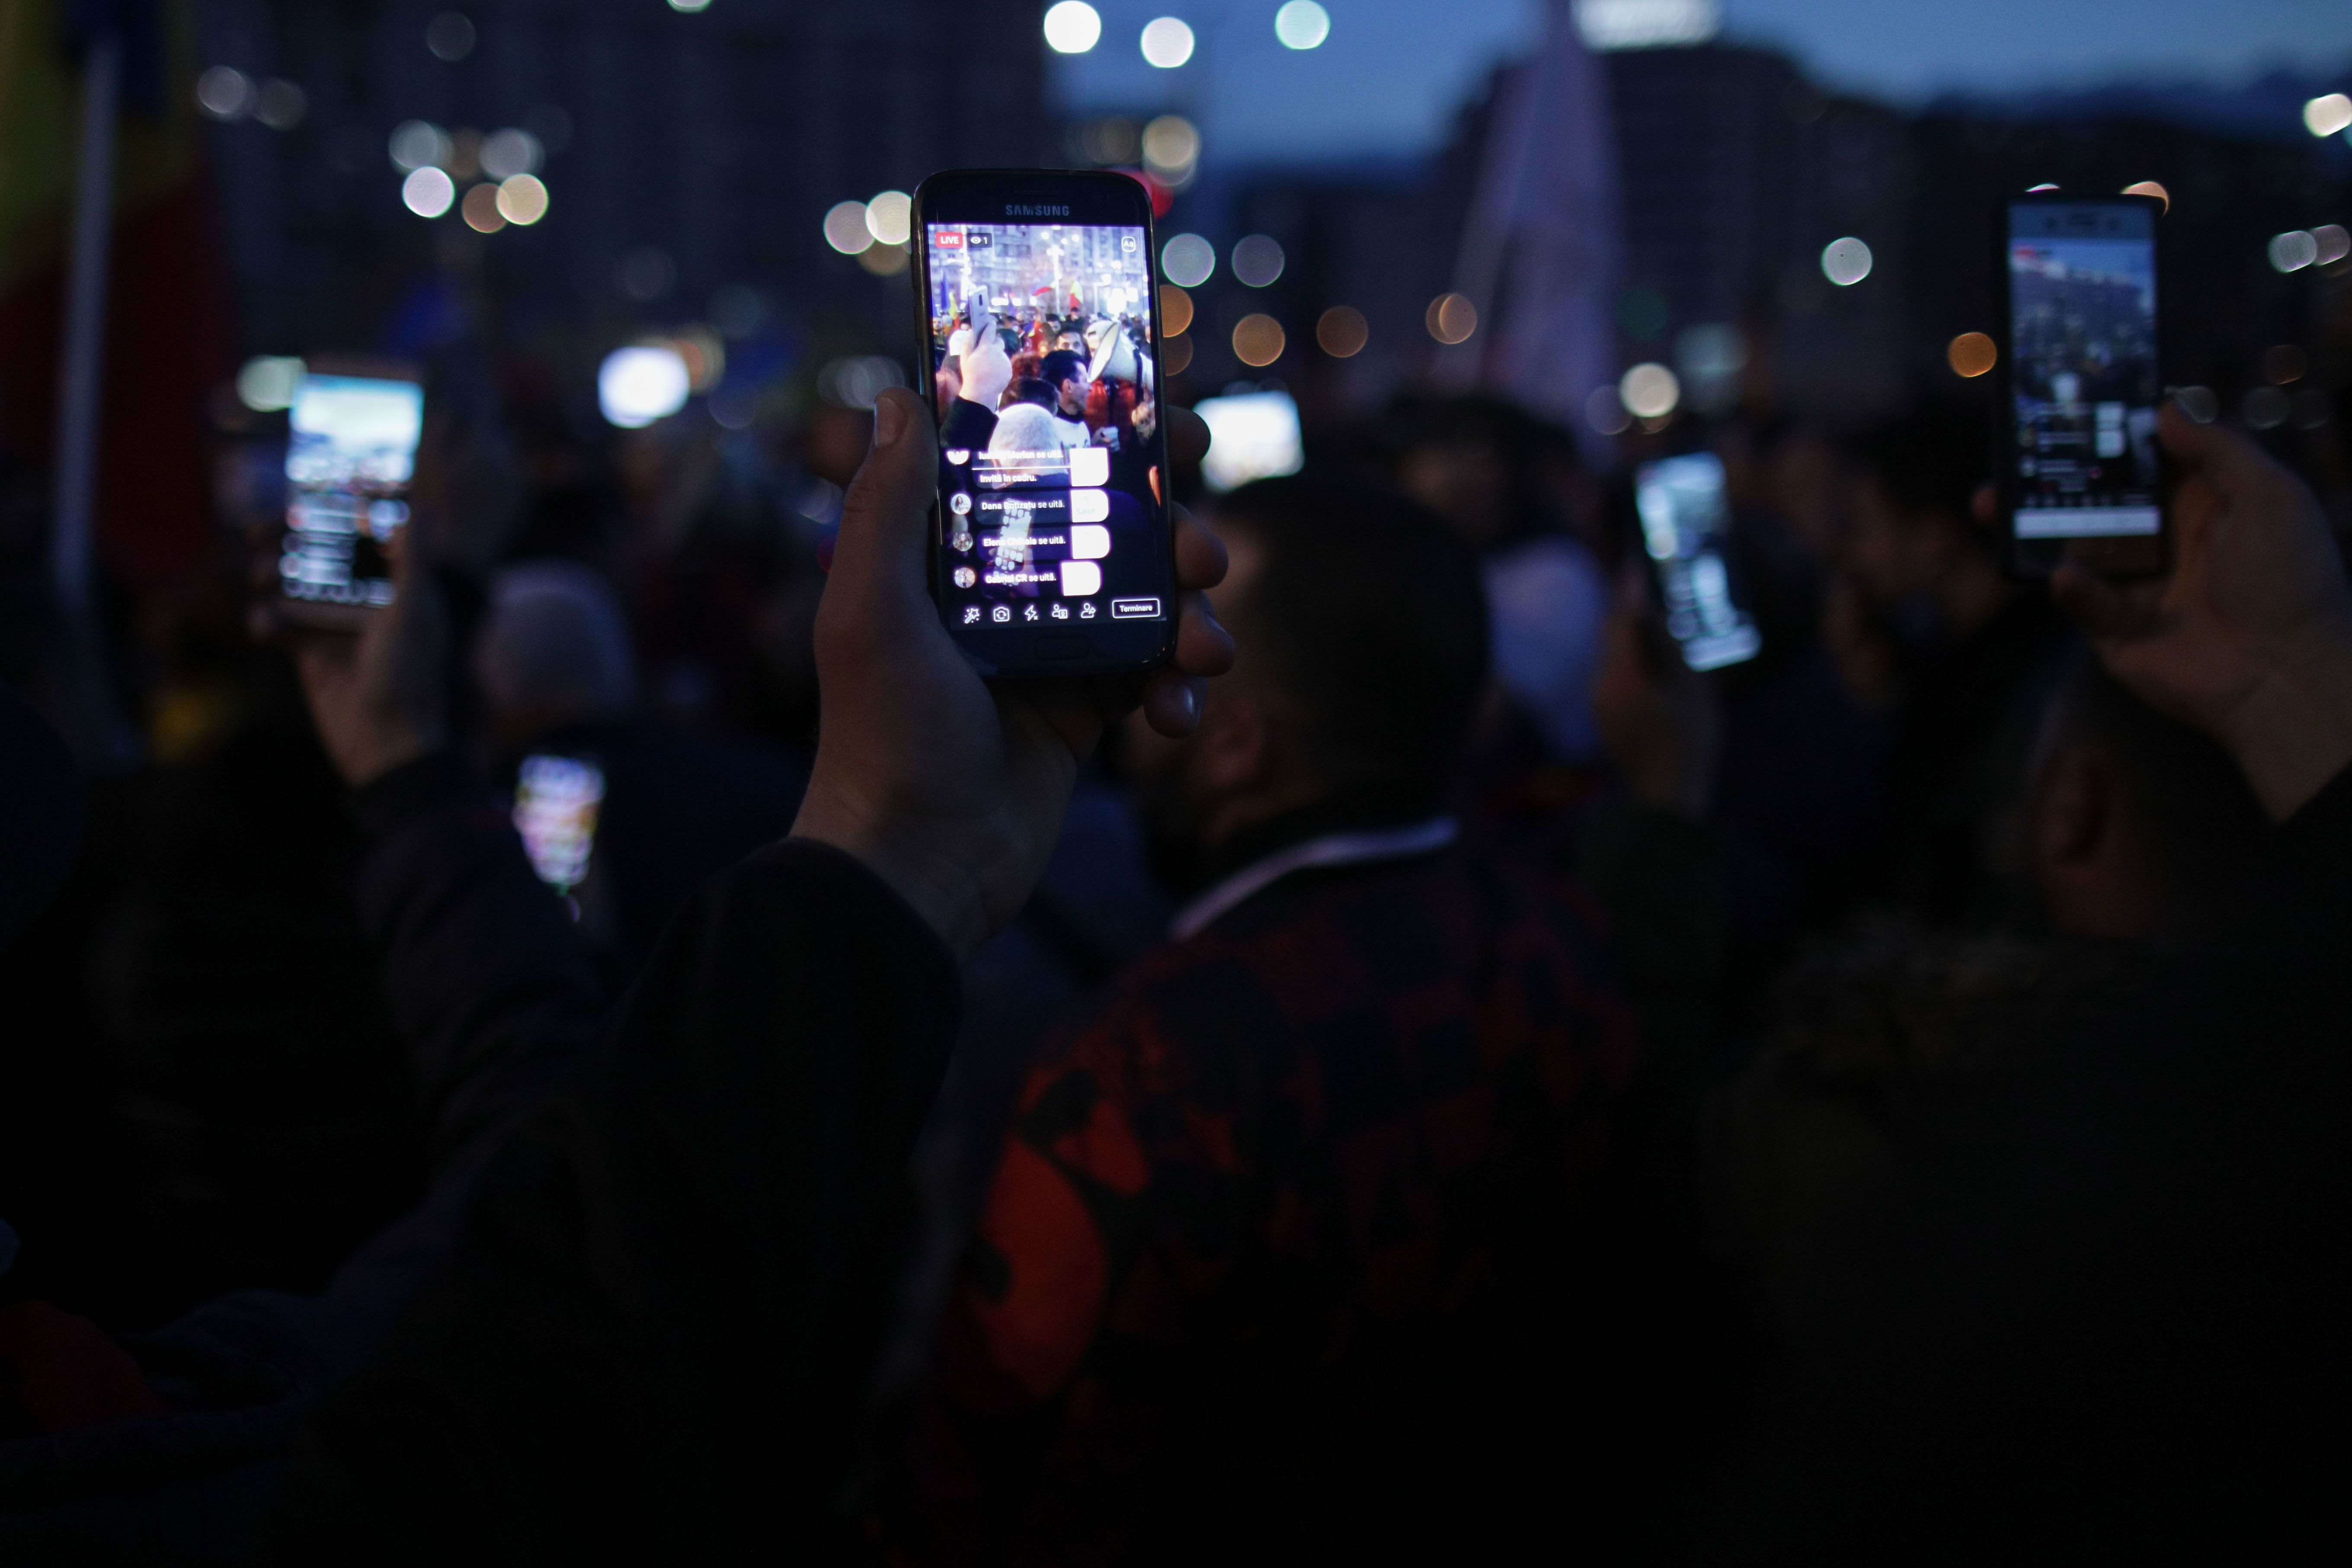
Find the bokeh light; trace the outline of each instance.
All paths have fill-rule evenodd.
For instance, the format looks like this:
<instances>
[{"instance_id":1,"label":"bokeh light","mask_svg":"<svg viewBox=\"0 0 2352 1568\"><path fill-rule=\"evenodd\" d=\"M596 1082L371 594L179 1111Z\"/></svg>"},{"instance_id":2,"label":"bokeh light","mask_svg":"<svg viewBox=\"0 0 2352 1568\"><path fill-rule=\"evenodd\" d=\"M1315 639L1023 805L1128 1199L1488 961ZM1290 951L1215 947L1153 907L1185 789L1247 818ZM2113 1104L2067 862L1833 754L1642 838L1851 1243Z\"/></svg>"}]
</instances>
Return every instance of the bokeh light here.
<instances>
[{"instance_id":1,"label":"bokeh light","mask_svg":"<svg viewBox=\"0 0 2352 1568\"><path fill-rule=\"evenodd\" d=\"M1475 333L1477 324L1477 312L1472 302L1461 294L1449 292L1439 296L1431 302L1425 313L1425 324L1430 335L1442 344L1454 345L1465 342Z\"/></svg>"},{"instance_id":2,"label":"bokeh light","mask_svg":"<svg viewBox=\"0 0 2352 1568\"><path fill-rule=\"evenodd\" d=\"M1833 240L1822 251L1821 265L1823 273L1832 283L1841 287L1851 287L1868 277L1873 268L1873 255L1867 244L1858 237L1849 236Z\"/></svg>"},{"instance_id":3,"label":"bokeh light","mask_svg":"<svg viewBox=\"0 0 2352 1568\"><path fill-rule=\"evenodd\" d=\"M1622 377L1616 391L1629 413L1644 419L1661 419L1673 412L1681 400L1681 384L1672 370L1664 364L1650 361L1632 366Z\"/></svg>"},{"instance_id":4,"label":"bokeh light","mask_svg":"<svg viewBox=\"0 0 2352 1568\"><path fill-rule=\"evenodd\" d=\"M472 21L462 13L452 11L439 14L429 23L425 34L426 47L436 58L452 63L465 59L473 52L477 40L477 30Z\"/></svg>"},{"instance_id":5,"label":"bokeh light","mask_svg":"<svg viewBox=\"0 0 2352 1568\"><path fill-rule=\"evenodd\" d=\"M823 227L827 243L839 253L853 256L863 252L876 242L867 224L866 203L852 200L836 203L825 215Z\"/></svg>"},{"instance_id":6,"label":"bokeh light","mask_svg":"<svg viewBox=\"0 0 2352 1568\"><path fill-rule=\"evenodd\" d=\"M1164 283L1160 286L1159 300L1163 334L1171 337L1181 335L1188 331L1194 315L1194 308L1190 296L1185 289L1171 283Z\"/></svg>"},{"instance_id":7,"label":"bokeh light","mask_svg":"<svg viewBox=\"0 0 2352 1568\"><path fill-rule=\"evenodd\" d=\"M1329 36L1330 22L1328 11L1315 0L1289 0L1276 12L1275 31L1279 42L1292 50L1307 50L1319 47Z\"/></svg>"},{"instance_id":8,"label":"bokeh light","mask_svg":"<svg viewBox=\"0 0 2352 1568\"><path fill-rule=\"evenodd\" d=\"M1281 325L1273 317L1261 313L1253 313L1243 318L1234 327L1232 337L1232 346L1236 358L1248 367L1260 368L1271 364L1280 358L1286 345L1286 337Z\"/></svg>"},{"instance_id":9,"label":"bokeh light","mask_svg":"<svg viewBox=\"0 0 2352 1568\"><path fill-rule=\"evenodd\" d=\"M545 184L532 174L523 173L511 175L499 184L497 202L499 211L509 222L523 226L534 225L546 216L550 197Z\"/></svg>"},{"instance_id":10,"label":"bokeh light","mask_svg":"<svg viewBox=\"0 0 2352 1568\"><path fill-rule=\"evenodd\" d=\"M2283 273L2290 273L2315 264L2318 259L2319 249L2316 238L2312 233L2297 230L2281 234L2273 237L2267 247L2269 260L2274 268Z\"/></svg>"},{"instance_id":11,"label":"bokeh light","mask_svg":"<svg viewBox=\"0 0 2352 1568\"><path fill-rule=\"evenodd\" d=\"M1997 347L1991 336L1979 331L1968 331L1955 336L1948 345L1947 357L1951 369L1962 378L1972 379L1988 374L1996 364L1998 358Z\"/></svg>"},{"instance_id":12,"label":"bokeh light","mask_svg":"<svg viewBox=\"0 0 2352 1568\"><path fill-rule=\"evenodd\" d=\"M2277 344L2266 351L2261 359L2263 379L2273 384L2285 385L2302 378L2308 369L2308 359L2302 349L2293 344Z\"/></svg>"},{"instance_id":13,"label":"bokeh light","mask_svg":"<svg viewBox=\"0 0 2352 1568\"><path fill-rule=\"evenodd\" d=\"M1336 358L1349 358L1360 352L1369 342L1369 325L1363 314L1353 307L1343 305L1328 309L1317 321L1316 340L1325 353Z\"/></svg>"},{"instance_id":14,"label":"bokeh light","mask_svg":"<svg viewBox=\"0 0 2352 1568\"><path fill-rule=\"evenodd\" d=\"M639 303L650 303L667 295L676 284L677 271L675 262L666 250L655 246L639 246L620 258L614 267L614 282L622 293Z\"/></svg>"},{"instance_id":15,"label":"bokeh light","mask_svg":"<svg viewBox=\"0 0 2352 1568\"><path fill-rule=\"evenodd\" d=\"M535 174L543 163L543 149L539 139L527 131L518 128L507 128L497 131L483 140L478 155L482 172L494 179L502 181L517 174Z\"/></svg>"},{"instance_id":16,"label":"bokeh light","mask_svg":"<svg viewBox=\"0 0 2352 1568\"><path fill-rule=\"evenodd\" d=\"M307 117L308 96L297 83L281 79L273 79L261 87L255 100L254 118L265 126L277 131L290 130Z\"/></svg>"},{"instance_id":17,"label":"bokeh light","mask_svg":"<svg viewBox=\"0 0 2352 1568\"><path fill-rule=\"evenodd\" d=\"M497 232L507 225L507 219L499 209L497 185L484 182L467 189L460 205L460 213L464 222L478 232L487 234Z\"/></svg>"},{"instance_id":18,"label":"bokeh light","mask_svg":"<svg viewBox=\"0 0 2352 1568\"><path fill-rule=\"evenodd\" d=\"M456 198L455 185L449 176L438 168L428 166L415 170L406 176L402 186L402 200L410 211L424 218L437 218L447 213Z\"/></svg>"},{"instance_id":19,"label":"bokeh light","mask_svg":"<svg viewBox=\"0 0 2352 1568\"><path fill-rule=\"evenodd\" d=\"M1193 353L1193 341L1184 336L1174 336L1162 342L1160 358L1162 372L1168 375L1181 374L1190 366Z\"/></svg>"},{"instance_id":20,"label":"bokeh light","mask_svg":"<svg viewBox=\"0 0 2352 1568\"><path fill-rule=\"evenodd\" d=\"M2330 265L2352 254L2352 235L2342 226L2330 224L2310 230L2315 245L2315 265Z\"/></svg>"},{"instance_id":21,"label":"bokeh light","mask_svg":"<svg viewBox=\"0 0 2352 1568\"><path fill-rule=\"evenodd\" d=\"M675 11L689 14L697 14L708 9L711 0L668 0L669 6Z\"/></svg>"},{"instance_id":22,"label":"bokeh light","mask_svg":"<svg viewBox=\"0 0 2352 1568\"><path fill-rule=\"evenodd\" d=\"M1210 242L1197 234L1180 233L1165 242L1161 253L1161 273L1168 281L1187 289L1199 287L1213 274L1217 255Z\"/></svg>"},{"instance_id":23,"label":"bokeh light","mask_svg":"<svg viewBox=\"0 0 2352 1568\"><path fill-rule=\"evenodd\" d=\"M896 246L907 244L910 236L911 200L907 193L896 190L886 190L874 195L866 205L864 221L875 239L885 245Z\"/></svg>"},{"instance_id":24,"label":"bokeh light","mask_svg":"<svg viewBox=\"0 0 2352 1568\"><path fill-rule=\"evenodd\" d=\"M251 111L255 99L255 89L249 79L232 67L217 66L205 70L198 78L195 95L199 109L211 119L232 121L242 118Z\"/></svg>"},{"instance_id":25,"label":"bokeh light","mask_svg":"<svg viewBox=\"0 0 2352 1568\"><path fill-rule=\"evenodd\" d=\"M450 138L441 128L430 122L413 120L397 126L389 139L388 153L394 166L404 171L441 165L449 161L453 152Z\"/></svg>"},{"instance_id":26,"label":"bokeh light","mask_svg":"<svg viewBox=\"0 0 2352 1568\"><path fill-rule=\"evenodd\" d=\"M1145 164L1153 172L1180 183L1190 176L1201 153L1201 137L1192 122L1180 115L1159 116L1145 126L1140 140Z\"/></svg>"},{"instance_id":27,"label":"bokeh light","mask_svg":"<svg viewBox=\"0 0 2352 1568\"><path fill-rule=\"evenodd\" d=\"M897 362L885 356L858 356L830 361L819 371L815 384L820 399L837 406L871 410L883 391L908 384L902 369Z\"/></svg>"},{"instance_id":28,"label":"bokeh light","mask_svg":"<svg viewBox=\"0 0 2352 1568\"><path fill-rule=\"evenodd\" d=\"M2262 385L2250 390L2242 400L2241 413L2245 424L2257 430L2273 429L2286 422L2293 410L2293 403L2288 394L2276 386Z\"/></svg>"},{"instance_id":29,"label":"bokeh light","mask_svg":"<svg viewBox=\"0 0 2352 1568\"><path fill-rule=\"evenodd\" d=\"M907 271L911 262L908 248L903 245L877 243L857 256L858 264L869 274L878 277L893 277Z\"/></svg>"},{"instance_id":30,"label":"bokeh light","mask_svg":"<svg viewBox=\"0 0 2352 1568\"><path fill-rule=\"evenodd\" d=\"M2158 181L2149 180L2134 183L2123 188L2122 194L2155 197L2162 203L2165 211L2168 213L2170 202L2168 189Z\"/></svg>"},{"instance_id":31,"label":"bokeh light","mask_svg":"<svg viewBox=\"0 0 2352 1568\"><path fill-rule=\"evenodd\" d=\"M1588 422L1601 434L1611 436L1622 434L1630 427L1632 421L1617 386L1611 384L1597 388L1586 398L1585 410Z\"/></svg>"},{"instance_id":32,"label":"bokeh light","mask_svg":"<svg viewBox=\"0 0 2352 1568\"><path fill-rule=\"evenodd\" d=\"M258 356L248 360L240 369L235 386L239 400L247 409L260 413L279 412L289 408L307 367L299 357Z\"/></svg>"},{"instance_id":33,"label":"bokeh light","mask_svg":"<svg viewBox=\"0 0 2352 1568\"><path fill-rule=\"evenodd\" d=\"M1163 16L1148 23L1142 30L1139 42L1141 53L1148 63L1159 68L1171 69L1182 66L1192 57L1195 42L1192 29L1179 17Z\"/></svg>"},{"instance_id":34,"label":"bokeh light","mask_svg":"<svg viewBox=\"0 0 2352 1568\"><path fill-rule=\"evenodd\" d=\"M1244 285L1255 288L1264 288L1277 280L1284 270L1286 258L1281 245L1270 237L1254 233L1237 241L1233 248L1230 264L1235 278Z\"/></svg>"},{"instance_id":35,"label":"bokeh light","mask_svg":"<svg viewBox=\"0 0 2352 1568\"><path fill-rule=\"evenodd\" d=\"M630 346L614 351L604 359L598 374L598 403L604 418L618 428L643 428L680 410L689 395L690 375L683 358L673 346L664 344Z\"/></svg>"},{"instance_id":36,"label":"bokeh light","mask_svg":"<svg viewBox=\"0 0 2352 1568\"><path fill-rule=\"evenodd\" d=\"M1045 12L1043 22L1045 41L1053 50L1066 54L1082 54L1093 49L1101 37L1102 26L1100 16L1094 7L1081 0L1061 0Z\"/></svg>"},{"instance_id":37,"label":"bokeh light","mask_svg":"<svg viewBox=\"0 0 2352 1568\"><path fill-rule=\"evenodd\" d=\"M2313 136L2326 137L2352 128L2352 98L2343 93L2332 93L2314 98L2307 101L2303 110L2304 121Z\"/></svg>"}]
</instances>

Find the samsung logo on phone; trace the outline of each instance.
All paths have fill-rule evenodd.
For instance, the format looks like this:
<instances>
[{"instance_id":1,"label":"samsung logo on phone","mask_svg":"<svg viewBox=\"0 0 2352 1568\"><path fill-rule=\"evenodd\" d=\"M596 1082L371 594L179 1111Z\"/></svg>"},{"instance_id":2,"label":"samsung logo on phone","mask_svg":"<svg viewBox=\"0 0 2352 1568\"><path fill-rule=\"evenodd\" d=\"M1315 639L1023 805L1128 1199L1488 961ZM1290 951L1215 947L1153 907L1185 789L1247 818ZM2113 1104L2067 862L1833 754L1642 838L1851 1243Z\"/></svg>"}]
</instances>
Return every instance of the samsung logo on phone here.
<instances>
[{"instance_id":1,"label":"samsung logo on phone","mask_svg":"<svg viewBox=\"0 0 2352 1568\"><path fill-rule=\"evenodd\" d=\"M1066 216L1071 213L1067 205L1027 205L1007 204L1003 209L1007 216Z\"/></svg>"}]
</instances>

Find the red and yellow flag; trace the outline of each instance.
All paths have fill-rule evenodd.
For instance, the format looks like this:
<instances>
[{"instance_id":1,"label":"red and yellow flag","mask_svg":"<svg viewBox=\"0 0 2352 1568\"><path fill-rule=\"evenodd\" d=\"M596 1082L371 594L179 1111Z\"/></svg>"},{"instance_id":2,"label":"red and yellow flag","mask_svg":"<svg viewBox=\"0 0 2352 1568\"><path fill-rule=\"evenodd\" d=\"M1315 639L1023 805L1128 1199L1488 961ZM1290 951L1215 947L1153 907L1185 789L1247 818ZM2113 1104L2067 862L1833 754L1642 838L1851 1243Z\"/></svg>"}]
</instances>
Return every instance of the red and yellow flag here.
<instances>
[{"instance_id":1,"label":"red and yellow flag","mask_svg":"<svg viewBox=\"0 0 2352 1568\"><path fill-rule=\"evenodd\" d=\"M44 471L53 460L69 246L77 194L82 74L74 36L96 14L108 13L127 36L113 183L114 204L95 521L99 558L135 593L166 588L200 564L211 545L206 397L229 373L232 353L227 285L202 157L202 128L194 105L195 47L193 6L185 0L0 0L0 448Z\"/></svg>"}]
</instances>

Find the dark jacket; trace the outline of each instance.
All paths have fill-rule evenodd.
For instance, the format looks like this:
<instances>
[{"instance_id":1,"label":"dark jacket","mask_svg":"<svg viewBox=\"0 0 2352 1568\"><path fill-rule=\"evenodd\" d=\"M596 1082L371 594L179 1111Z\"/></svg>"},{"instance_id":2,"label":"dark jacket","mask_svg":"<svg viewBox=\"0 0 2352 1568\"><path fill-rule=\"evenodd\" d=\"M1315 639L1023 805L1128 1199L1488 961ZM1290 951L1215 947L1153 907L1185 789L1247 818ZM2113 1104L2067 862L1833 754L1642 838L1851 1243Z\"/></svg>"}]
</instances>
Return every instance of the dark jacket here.
<instances>
[{"instance_id":1,"label":"dark jacket","mask_svg":"<svg viewBox=\"0 0 2352 1568\"><path fill-rule=\"evenodd\" d=\"M164 1413L56 1431L0 1445L0 1559L31 1562L59 1556L171 1561L233 1556L251 1545L298 1421L320 1392L357 1368L428 1272L447 1254L468 1188L501 1137L577 1058L602 1023L598 995L569 921L530 870L504 813L454 757L443 754L401 768L360 794L356 809L373 837L355 888L363 923L385 947L388 987L432 1125L434 1184L426 1202L353 1256L321 1297L247 1291L211 1301L158 1331L122 1339Z\"/></svg>"},{"instance_id":2,"label":"dark jacket","mask_svg":"<svg viewBox=\"0 0 2352 1568\"><path fill-rule=\"evenodd\" d=\"M530 1120L488 1173L451 1263L416 1302L370 1368L315 1411L298 1453L279 1555L300 1562L710 1563L811 1555L824 1549L887 1304L907 1154L943 1068L957 1018L957 969L940 941L894 893L848 856L808 842L785 841L707 885L667 931L592 1069Z\"/></svg>"},{"instance_id":3,"label":"dark jacket","mask_svg":"<svg viewBox=\"0 0 2352 1568\"><path fill-rule=\"evenodd\" d=\"M923 1561L1246 1561L1290 1550L1336 1560L1382 1540L1394 1548L1459 1486L1494 1487L1510 1462L1545 1464L1559 1448L1506 1436L1559 1384L1533 1343L1543 1340L1587 1366L1586 1316L1555 1308L1607 1295L1611 1271L1574 1238L1601 1187L1617 1102L1633 1066L1633 1034L1589 924L1538 881L1451 852L1289 875L1130 969L1085 1023L1031 1071L940 1336L937 1375L911 1421L903 1544ZM1580 1436L1607 1428L1588 1405Z\"/></svg>"}]
</instances>

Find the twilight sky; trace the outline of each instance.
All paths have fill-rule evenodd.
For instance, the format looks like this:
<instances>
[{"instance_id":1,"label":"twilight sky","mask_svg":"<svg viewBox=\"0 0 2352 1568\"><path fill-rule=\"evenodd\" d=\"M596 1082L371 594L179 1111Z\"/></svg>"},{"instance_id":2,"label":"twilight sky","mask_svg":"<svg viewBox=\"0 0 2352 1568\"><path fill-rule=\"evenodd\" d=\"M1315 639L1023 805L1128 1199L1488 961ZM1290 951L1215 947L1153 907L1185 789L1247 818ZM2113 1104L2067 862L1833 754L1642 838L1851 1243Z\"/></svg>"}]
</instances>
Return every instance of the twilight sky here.
<instances>
[{"instance_id":1,"label":"twilight sky","mask_svg":"<svg viewBox=\"0 0 2352 1568\"><path fill-rule=\"evenodd\" d=\"M1313 52L1284 50L1271 30L1278 0L1092 0L1106 26L1091 54L1057 58L1057 85L1066 102L1080 108L1183 110L1202 125L1210 154L1247 159L1412 153L1442 141L1455 109L1496 59L1527 47L1540 31L1540 0L1322 0L1333 19L1330 39ZM2230 86L2275 66L2352 75L2352 5L2344 0L1722 0L1725 37L1784 48L1821 82L1906 103L1948 89L2000 91L2154 79ZM1201 40L1192 62L1175 70L1157 70L1142 60L1137 42L1145 22L1171 14L1190 22Z\"/></svg>"}]
</instances>

